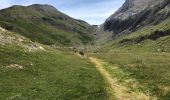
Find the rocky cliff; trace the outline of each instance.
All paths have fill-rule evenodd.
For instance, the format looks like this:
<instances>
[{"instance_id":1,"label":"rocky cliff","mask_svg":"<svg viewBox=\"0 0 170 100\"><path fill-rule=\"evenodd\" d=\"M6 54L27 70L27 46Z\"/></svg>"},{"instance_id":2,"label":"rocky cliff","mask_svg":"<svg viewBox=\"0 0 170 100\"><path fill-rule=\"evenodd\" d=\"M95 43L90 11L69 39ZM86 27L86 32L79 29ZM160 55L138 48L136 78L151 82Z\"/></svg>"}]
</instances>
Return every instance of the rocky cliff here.
<instances>
[{"instance_id":1,"label":"rocky cliff","mask_svg":"<svg viewBox=\"0 0 170 100\"><path fill-rule=\"evenodd\" d=\"M116 36L120 36L120 35L133 32L145 26L150 25L156 25L168 18L170 17L170 0L126 0L122 7L107 19L104 24L102 24L99 30L102 30L113 33L112 36L112 38L115 38Z\"/></svg>"}]
</instances>

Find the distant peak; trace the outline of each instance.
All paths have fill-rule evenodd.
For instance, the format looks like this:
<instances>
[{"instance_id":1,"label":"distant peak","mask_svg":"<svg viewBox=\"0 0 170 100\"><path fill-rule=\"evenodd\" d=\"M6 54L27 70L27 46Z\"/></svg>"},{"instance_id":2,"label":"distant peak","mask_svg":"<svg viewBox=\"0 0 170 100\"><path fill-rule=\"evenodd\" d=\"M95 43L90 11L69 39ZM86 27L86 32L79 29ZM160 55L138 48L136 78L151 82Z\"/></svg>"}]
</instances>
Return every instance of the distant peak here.
<instances>
[{"instance_id":1,"label":"distant peak","mask_svg":"<svg viewBox=\"0 0 170 100\"><path fill-rule=\"evenodd\" d=\"M23 7L25 6L19 5L14 5L10 7L13 8Z\"/></svg>"},{"instance_id":2,"label":"distant peak","mask_svg":"<svg viewBox=\"0 0 170 100\"><path fill-rule=\"evenodd\" d=\"M47 7L56 8L52 6L53 5L43 4L33 4L28 6L29 7Z\"/></svg>"},{"instance_id":3,"label":"distant peak","mask_svg":"<svg viewBox=\"0 0 170 100\"><path fill-rule=\"evenodd\" d=\"M48 6L53 7L51 5L45 4L33 4L28 6L32 7L30 6L38 7L45 6L50 7Z\"/></svg>"},{"instance_id":4,"label":"distant peak","mask_svg":"<svg viewBox=\"0 0 170 100\"><path fill-rule=\"evenodd\" d=\"M33 8L31 7L36 8L47 9L51 10L49 9L53 10L57 10L54 6L46 4L33 4L26 7L28 7Z\"/></svg>"}]
</instances>

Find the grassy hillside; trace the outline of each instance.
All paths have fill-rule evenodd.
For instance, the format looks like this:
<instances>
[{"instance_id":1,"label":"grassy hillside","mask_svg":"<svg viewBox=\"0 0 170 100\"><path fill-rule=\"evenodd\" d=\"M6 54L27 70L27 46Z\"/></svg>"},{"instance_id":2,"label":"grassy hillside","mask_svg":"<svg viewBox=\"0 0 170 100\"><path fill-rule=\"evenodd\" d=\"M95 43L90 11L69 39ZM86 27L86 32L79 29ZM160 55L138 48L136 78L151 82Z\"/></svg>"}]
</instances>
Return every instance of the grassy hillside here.
<instances>
[{"instance_id":1,"label":"grassy hillside","mask_svg":"<svg viewBox=\"0 0 170 100\"><path fill-rule=\"evenodd\" d=\"M68 55L53 51L49 52L39 52L29 53L23 52L22 48L17 47L13 46L8 46L4 47L0 47L0 56L4 58L0 58L0 71L1 79L0 85L1 83L0 92L0 99L19 99L23 100L28 99L44 99L42 100L51 99L58 99L63 100L68 99L72 100L73 99L77 99L77 100L81 99L88 100L86 99L97 100L103 100L108 98L107 93L104 87L106 85L105 84L101 76L97 70L95 69L94 65L89 62L85 60L83 60L73 55ZM22 66L22 68L15 68L14 63L19 65L17 66ZM12 67L12 63L13 65L14 67Z\"/></svg>"},{"instance_id":2,"label":"grassy hillside","mask_svg":"<svg viewBox=\"0 0 170 100\"><path fill-rule=\"evenodd\" d=\"M76 20L60 12L53 7L48 5L32 5L27 7L21 6L14 6L0 11L0 25L5 28L15 32L10 32L0 27L0 76L2 76L0 80L0 99L5 100L3 99L26 100L35 99L46 100L48 99L57 100L109 100L115 97L122 96L118 94L122 92L123 96L131 93L130 98L133 98L133 93L139 95L142 93L147 96L155 97L159 100L168 100L170 97L170 25L170 19L163 20L159 23L153 24L143 24L144 26L133 30L133 32L127 33L113 38L113 34L110 32L106 32L103 34L96 34L99 38L94 46L89 44L93 41L93 30L96 26L91 26L80 20ZM75 46L84 44L87 46L79 46L75 49L81 49L82 56L85 52L85 57L79 57L74 53L69 50L73 49L65 46ZM124 86L128 88L122 88L123 92L119 91L119 87ZM126 91L126 89L130 89L130 91ZM49 45L56 45L54 46L47 46ZM117 87L117 91L116 89L112 87Z\"/></svg>"},{"instance_id":3,"label":"grassy hillside","mask_svg":"<svg viewBox=\"0 0 170 100\"><path fill-rule=\"evenodd\" d=\"M127 51L134 52L138 51L136 52L170 52L170 19L168 19L156 25L150 25L143 27L145 28L140 28L140 29L135 31L128 34L123 35L114 39L114 40L107 42L102 43L101 39L96 42L99 47L103 49L100 50L104 51L113 50L119 50L121 49Z\"/></svg>"},{"instance_id":4,"label":"grassy hillside","mask_svg":"<svg viewBox=\"0 0 170 100\"><path fill-rule=\"evenodd\" d=\"M109 96L106 90L106 84L104 80L93 64L92 64L86 59L82 59L75 55L70 53L66 53L56 50L50 48L46 46L33 42L28 39L21 36L16 33L12 33L7 31L0 28L0 77L1 75L0 84L0 100L28 100L32 99L33 100L37 99L46 100L48 99L53 100L59 99L60 100L100 100L105 100L109 98Z\"/></svg>"},{"instance_id":5,"label":"grassy hillside","mask_svg":"<svg viewBox=\"0 0 170 100\"><path fill-rule=\"evenodd\" d=\"M118 78L120 83L124 84L129 87L132 91L143 91L145 94L158 97L159 100L169 100L170 96L170 73L169 75L170 69L170 53L169 55L170 49L170 20L168 19L156 25L148 25L133 32L128 34L123 35L120 37L116 38L112 41L106 43L102 45L98 45L98 47L93 47L97 53L89 54L92 56L94 56L105 61L105 62L109 62L110 65L106 65L105 68L112 76L112 77L116 77Z\"/></svg>"},{"instance_id":6,"label":"grassy hillside","mask_svg":"<svg viewBox=\"0 0 170 100\"><path fill-rule=\"evenodd\" d=\"M65 46L72 45L77 45L86 44L92 42L93 36L93 27L91 26L87 23L83 21L74 19L60 12L55 8L49 5L42 5L34 4L36 5L26 6L28 7L22 6L14 6L0 11L0 25L5 28L12 31L17 32L22 35L26 37L27 37L33 41L36 41L40 43L51 45L55 44L58 45L67 45Z\"/></svg>"},{"instance_id":7,"label":"grassy hillside","mask_svg":"<svg viewBox=\"0 0 170 100\"><path fill-rule=\"evenodd\" d=\"M94 54L92 55L103 60L110 63L110 66L108 65L105 66L105 68L112 76L113 77L118 79L121 84L125 84L124 85L129 87L131 91L135 92L140 91L141 91L148 95L155 96L161 100L169 100L170 96L170 71L170 54L168 53L139 53L138 51L134 52L127 52L126 50L122 50L120 49L117 51L112 51L108 53L104 53Z\"/></svg>"}]
</instances>

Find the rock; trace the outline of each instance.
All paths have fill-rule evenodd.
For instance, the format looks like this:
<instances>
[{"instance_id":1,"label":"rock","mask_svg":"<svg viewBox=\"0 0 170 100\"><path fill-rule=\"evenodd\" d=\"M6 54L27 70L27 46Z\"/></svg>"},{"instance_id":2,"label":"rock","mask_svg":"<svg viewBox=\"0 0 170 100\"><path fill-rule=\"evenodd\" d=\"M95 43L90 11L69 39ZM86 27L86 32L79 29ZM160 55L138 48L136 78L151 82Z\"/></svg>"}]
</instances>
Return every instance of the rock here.
<instances>
[{"instance_id":1,"label":"rock","mask_svg":"<svg viewBox=\"0 0 170 100\"><path fill-rule=\"evenodd\" d=\"M141 46L141 44L139 43L136 45Z\"/></svg>"},{"instance_id":2,"label":"rock","mask_svg":"<svg viewBox=\"0 0 170 100\"><path fill-rule=\"evenodd\" d=\"M23 42L24 40L20 38L18 38L19 43L20 42Z\"/></svg>"},{"instance_id":3,"label":"rock","mask_svg":"<svg viewBox=\"0 0 170 100\"><path fill-rule=\"evenodd\" d=\"M112 32L112 40L124 34L130 33L139 29L147 25L153 25L158 24L168 18L170 18L170 0L126 0L122 7L107 19L106 20L102 25L101 24L99 29L97 30L101 31L96 34L100 33L102 30L106 32ZM97 37L101 37L104 35L101 35ZM105 33L103 32L102 32L103 34Z\"/></svg>"},{"instance_id":4,"label":"rock","mask_svg":"<svg viewBox=\"0 0 170 100\"><path fill-rule=\"evenodd\" d=\"M46 50L41 46L39 46L40 51L41 50Z\"/></svg>"},{"instance_id":5,"label":"rock","mask_svg":"<svg viewBox=\"0 0 170 100\"><path fill-rule=\"evenodd\" d=\"M1 27L0 26L0 31L5 32L6 30Z\"/></svg>"},{"instance_id":6,"label":"rock","mask_svg":"<svg viewBox=\"0 0 170 100\"><path fill-rule=\"evenodd\" d=\"M157 52L161 52L161 49L157 49Z\"/></svg>"},{"instance_id":7,"label":"rock","mask_svg":"<svg viewBox=\"0 0 170 100\"><path fill-rule=\"evenodd\" d=\"M23 69L23 66L18 64L11 64L5 67L8 68L14 68L19 69Z\"/></svg>"}]
</instances>

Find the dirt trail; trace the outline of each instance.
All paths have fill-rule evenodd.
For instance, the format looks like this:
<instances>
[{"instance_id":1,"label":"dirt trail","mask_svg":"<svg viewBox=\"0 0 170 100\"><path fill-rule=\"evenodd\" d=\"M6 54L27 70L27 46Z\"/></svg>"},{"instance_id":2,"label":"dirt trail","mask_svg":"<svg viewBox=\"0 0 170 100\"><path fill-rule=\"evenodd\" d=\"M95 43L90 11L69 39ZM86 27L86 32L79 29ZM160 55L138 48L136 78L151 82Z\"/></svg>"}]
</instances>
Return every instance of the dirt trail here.
<instances>
[{"instance_id":1,"label":"dirt trail","mask_svg":"<svg viewBox=\"0 0 170 100\"><path fill-rule=\"evenodd\" d=\"M111 78L113 77L105 70L101 61L95 58L91 57L89 57L90 61L94 64L95 64L97 69L106 79L111 88L112 91L118 100L157 100L155 99L150 97L140 92L141 93L129 92L129 91L128 87L122 85L117 82L119 81L115 78Z\"/></svg>"}]
</instances>

